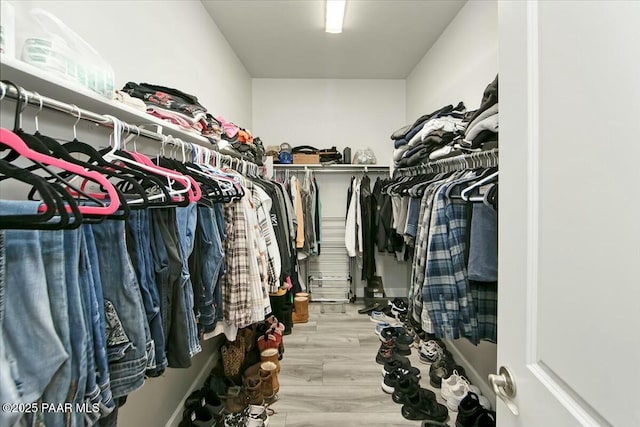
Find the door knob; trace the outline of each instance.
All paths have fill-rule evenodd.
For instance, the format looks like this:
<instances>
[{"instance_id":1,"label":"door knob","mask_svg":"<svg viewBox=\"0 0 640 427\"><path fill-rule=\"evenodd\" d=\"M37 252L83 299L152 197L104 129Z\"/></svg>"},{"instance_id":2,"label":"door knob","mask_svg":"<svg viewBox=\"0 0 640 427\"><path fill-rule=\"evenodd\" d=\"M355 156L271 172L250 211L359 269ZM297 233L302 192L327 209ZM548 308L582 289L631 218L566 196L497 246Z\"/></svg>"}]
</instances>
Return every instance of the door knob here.
<instances>
[{"instance_id":1,"label":"door knob","mask_svg":"<svg viewBox=\"0 0 640 427\"><path fill-rule=\"evenodd\" d=\"M495 394L504 402L514 415L519 415L519 411L512 399L516 396L517 390L513 375L511 373L505 366L501 366L497 375L495 374L489 374L488 378L493 388Z\"/></svg>"}]
</instances>

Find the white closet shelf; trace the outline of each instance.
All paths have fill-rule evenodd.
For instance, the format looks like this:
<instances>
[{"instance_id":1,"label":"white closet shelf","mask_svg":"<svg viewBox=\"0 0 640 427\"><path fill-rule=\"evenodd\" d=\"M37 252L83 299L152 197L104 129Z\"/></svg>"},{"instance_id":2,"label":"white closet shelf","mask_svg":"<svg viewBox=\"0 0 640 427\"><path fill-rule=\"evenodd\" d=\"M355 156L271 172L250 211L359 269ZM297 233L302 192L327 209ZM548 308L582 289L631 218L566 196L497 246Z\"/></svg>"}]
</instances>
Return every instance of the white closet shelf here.
<instances>
[{"instance_id":1,"label":"white closet shelf","mask_svg":"<svg viewBox=\"0 0 640 427\"><path fill-rule=\"evenodd\" d=\"M211 147L209 140L204 137L184 130L177 126L114 100L107 99L76 83L68 81L60 77L1 53L0 58L0 75L2 80L8 80L30 91L70 104L76 105L80 108L92 111L98 114L114 116L130 124L156 127L148 129L161 133L168 134L188 142L196 143L207 147Z\"/></svg>"},{"instance_id":2,"label":"white closet shelf","mask_svg":"<svg viewBox=\"0 0 640 427\"><path fill-rule=\"evenodd\" d=\"M316 164L278 164L274 163L273 165L274 169L316 169L339 170L343 169L380 170L385 171L389 169L389 166L379 165L371 165L349 164L332 164L328 165Z\"/></svg>"}]
</instances>

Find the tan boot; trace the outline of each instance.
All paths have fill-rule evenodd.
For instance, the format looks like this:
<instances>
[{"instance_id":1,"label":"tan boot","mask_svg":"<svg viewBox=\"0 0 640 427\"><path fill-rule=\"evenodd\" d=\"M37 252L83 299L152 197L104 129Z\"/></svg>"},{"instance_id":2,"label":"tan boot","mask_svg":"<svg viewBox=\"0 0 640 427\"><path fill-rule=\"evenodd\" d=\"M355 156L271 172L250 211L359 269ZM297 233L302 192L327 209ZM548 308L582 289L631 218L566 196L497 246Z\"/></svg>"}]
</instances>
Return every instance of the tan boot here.
<instances>
[{"instance_id":1,"label":"tan boot","mask_svg":"<svg viewBox=\"0 0 640 427\"><path fill-rule=\"evenodd\" d=\"M260 366L259 374L260 380L261 378L262 390L263 396L266 402L272 402L275 398L275 393L273 387L273 381L272 376L276 373L269 370L264 370ZM272 362L262 362L265 363L269 363L275 366Z\"/></svg>"},{"instance_id":2,"label":"tan boot","mask_svg":"<svg viewBox=\"0 0 640 427\"><path fill-rule=\"evenodd\" d=\"M278 350L273 348L269 349L265 349L265 350L261 352L261 362L267 362L267 361L275 363L277 367L276 372L277 373L281 372L280 371L280 364L278 358Z\"/></svg>"},{"instance_id":3,"label":"tan boot","mask_svg":"<svg viewBox=\"0 0 640 427\"><path fill-rule=\"evenodd\" d=\"M264 405L264 399L262 381L259 375L255 376L247 377L244 382L244 386L247 402L250 405Z\"/></svg>"},{"instance_id":4,"label":"tan boot","mask_svg":"<svg viewBox=\"0 0 640 427\"><path fill-rule=\"evenodd\" d=\"M277 370L276 364L272 362L263 362L260 367L261 377L264 383L265 377L262 373L270 373L272 384L273 395L277 394L279 390L279 383L276 370Z\"/></svg>"},{"instance_id":5,"label":"tan boot","mask_svg":"<svg viewBox=\"0 0 640 427\"><path fill-rule=\"evenodd\" d=\"M294 299L294 312L292 317L294 324L299 323L307 323L309 318L308 308L309 302L308 297L302 297L296 296Z\"/></svg>"}]
</instances>

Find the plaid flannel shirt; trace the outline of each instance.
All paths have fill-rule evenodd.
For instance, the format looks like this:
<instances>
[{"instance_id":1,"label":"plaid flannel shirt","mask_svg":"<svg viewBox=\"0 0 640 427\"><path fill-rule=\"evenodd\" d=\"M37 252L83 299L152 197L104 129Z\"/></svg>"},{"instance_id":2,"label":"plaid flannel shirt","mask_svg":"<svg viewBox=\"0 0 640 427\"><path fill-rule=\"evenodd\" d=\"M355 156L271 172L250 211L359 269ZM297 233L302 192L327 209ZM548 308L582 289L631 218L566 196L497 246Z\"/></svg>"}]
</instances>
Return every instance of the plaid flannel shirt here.
<instances>
[{"instance_id":1,"label":"plaid flannel shirt","mask_svg":"<svg viewBox=\"0 0 640 427\"><path fill-rule=\"evenodd\" d=\"M423 302L433 323L436 335L441 338L448 339L456 339L460 337L460 332L474 343L478 342L477 318L474 314L473 303L466 271L465 259L468 206L464 203L451 200L446 197L446 191L449 185L443 185L435 194L429 238L428 252L425 283L423 287Z\"/></svg>"},{"instance_id":2,"label":"plaid flannel shirt","mask_svg":"<svg viewBox=\"0 0 640 427\"><path fill-rule=\"evenodd\" d=\"M250 290L250 262L256 262L250 258L249 237L247 231L248 225L245 211L240 201L233 201L224 205L224 220L227 239L225 241L226 273L222 278L223 312L224 320L241 328L251 324Z\"/></svg>"}]
</instances>

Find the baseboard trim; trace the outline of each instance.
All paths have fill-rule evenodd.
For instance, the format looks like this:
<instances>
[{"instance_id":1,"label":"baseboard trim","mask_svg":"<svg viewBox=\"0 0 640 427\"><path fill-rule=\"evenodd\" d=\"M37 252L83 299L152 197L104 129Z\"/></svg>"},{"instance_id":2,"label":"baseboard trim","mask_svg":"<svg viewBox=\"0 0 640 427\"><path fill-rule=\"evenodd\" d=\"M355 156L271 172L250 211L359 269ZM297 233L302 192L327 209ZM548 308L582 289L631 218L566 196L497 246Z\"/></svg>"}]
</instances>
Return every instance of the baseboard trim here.
<instances>
[{"instance_id":1,"label":"baseboard trim","mask_svg":"<svg viewBox=\"0 0 640 427\"><path fill-rule=\"evenodd\" d=\"M165 425L165 427L177 427L182 419L183 406L186 399L198 386L204 382L204 380L214 366L216 361L219 357L219 351L214 351L209 357L201 370L188 390L180 401L178 405Z\"/></svg>"},{"instance_id":2,"label":"baseboard trim","mask_svg":"<svg viewBox=\"0 0 640 427\"><path fill-rule=\"evenodd\" d=\"M492 408L496 408L496 396L492 388L488 382L488 379L481 376L469 361L465 358L461 352L452 341L446 341L447 349L450 350L458 364L465 368L467 378L471 381L471 383L479 387L483 395L488 398L491 403Z\"/></svg>"}]
</instances>

